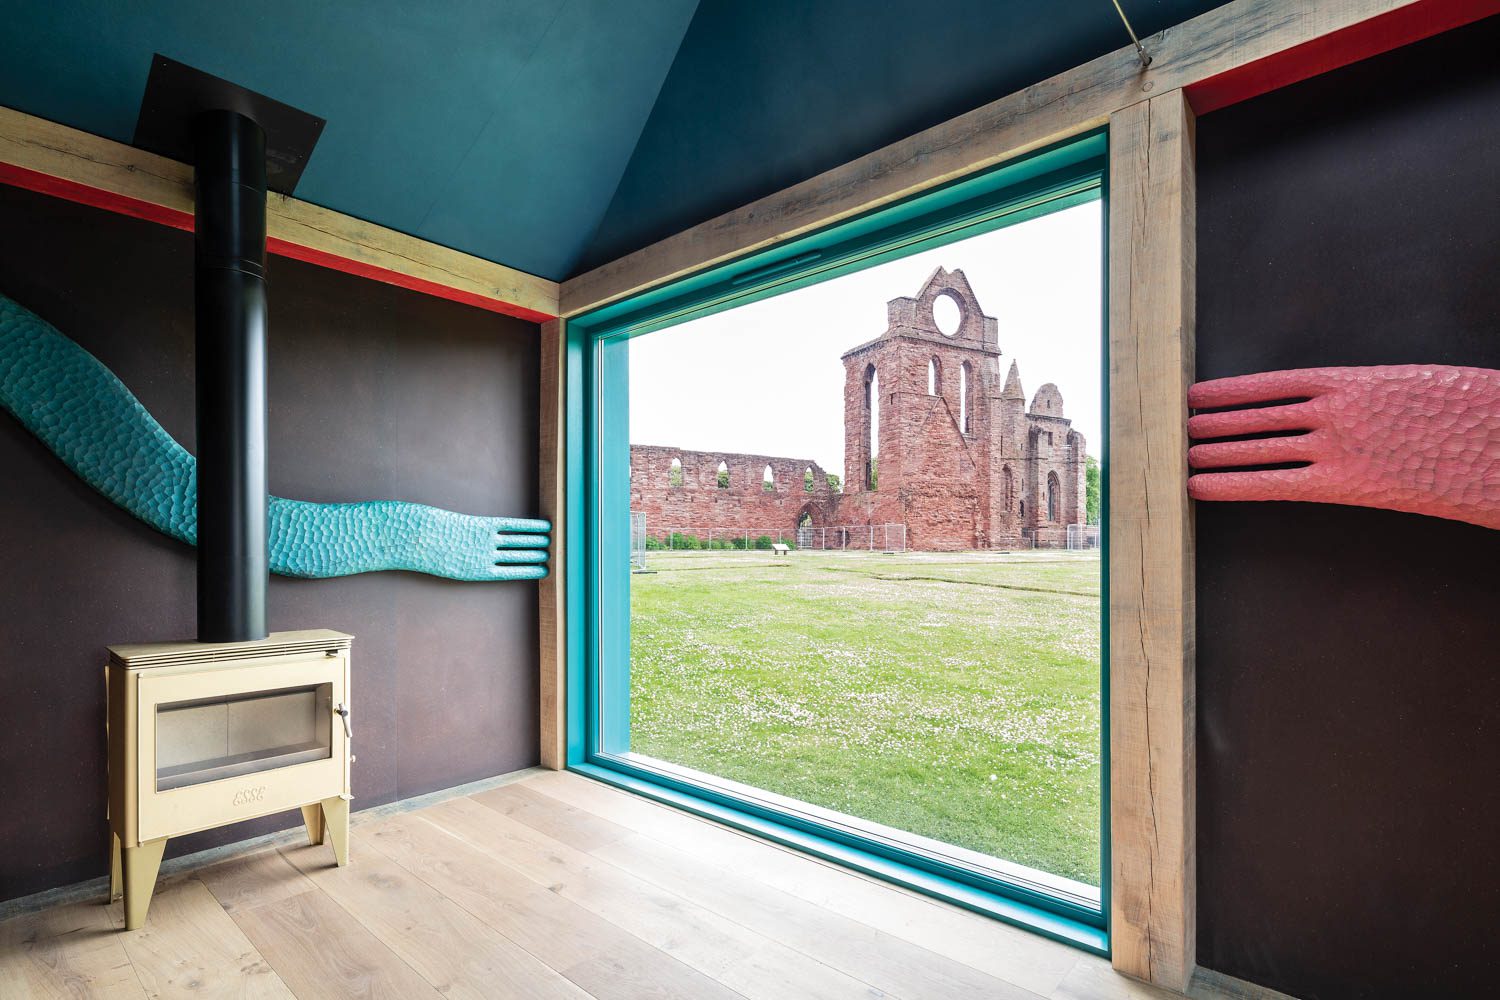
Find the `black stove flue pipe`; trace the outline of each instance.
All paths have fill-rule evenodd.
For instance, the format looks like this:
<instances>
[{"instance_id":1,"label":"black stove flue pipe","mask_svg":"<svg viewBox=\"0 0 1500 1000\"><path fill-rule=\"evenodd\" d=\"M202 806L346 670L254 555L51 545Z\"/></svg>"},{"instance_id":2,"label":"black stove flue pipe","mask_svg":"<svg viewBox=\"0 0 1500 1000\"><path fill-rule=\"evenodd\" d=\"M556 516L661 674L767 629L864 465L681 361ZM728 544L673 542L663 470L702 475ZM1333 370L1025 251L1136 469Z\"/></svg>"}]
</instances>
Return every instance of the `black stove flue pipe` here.
<instances>
[{"instance_id":1,"label":"black stove flue pipe","mask_svg":"<svg viewBox=\"0 0 1500 1000\"><path fill-rule=\"evenodd\" d=\"M195 158L195 255L197 498L197 611L200 643L265 639L268 568L267 526L266 225L266 134L255 121L235 111L203 111L192 121Z\"/></svg>"}]
</instances>

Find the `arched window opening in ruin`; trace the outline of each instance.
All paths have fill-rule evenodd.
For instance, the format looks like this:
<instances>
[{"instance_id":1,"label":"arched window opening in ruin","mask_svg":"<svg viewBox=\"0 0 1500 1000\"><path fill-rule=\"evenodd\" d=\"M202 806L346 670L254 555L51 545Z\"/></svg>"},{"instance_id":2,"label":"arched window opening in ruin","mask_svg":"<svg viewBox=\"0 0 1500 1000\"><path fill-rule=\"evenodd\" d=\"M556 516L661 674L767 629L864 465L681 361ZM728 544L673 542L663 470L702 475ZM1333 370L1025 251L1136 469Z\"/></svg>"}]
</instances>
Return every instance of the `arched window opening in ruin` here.
<instances>
[{"instance_id":1,"label":"arched window opening in ruin","mask_svg":"<svg viewBox=\"0 0 1500 1000\"><path fill-rule=\"evenodd\" d=\"M814 492L816 481L812 468L806 468L803 480L804 488L804 492L809 493Z\"/></svg>"},{"instance_id":2,"label":"arched window opening in ruin","mask_svg":"<svg viewBox=\"0 0 1500 1000\"><path fill-rule=\"evenodd\" d=\"M717 485L719 489L728 489L730 484L730 474L726 461L720 461L717 473Z\"/></svg>"},{"instance_id":3,"label":"arched window opening in ruin","mask_svg":"<svg viewBox=\"0 0 1500 1000\"><path fill-rule=\"evenodd\" d=\"M872 364L867 370L866 391L866 402L869 415L867 450L867 459L865 471L865 487L869 490L877 490L877 461L879 442L880 401L878 374Z\"/></svg>"},{"instance_id":4,"label":"arched window opening in ruin","mask_svg":"<svg viewBox=\"0 0 1500 1000\"><path fill-rule=\"evenodd\" d=\"M971 434L970 418L971 410L972 376L971 367L968 362L964 362L960 369L960 425L963 434Z\"/></svg>"},{"instance_id":5,"label":"arched window opening in ruin","mask_svg":"<svg viewBox=\"0 0 1500 1000\"><path fill-rule=\"evenodd\" d=\"M1060 496L1060 484L1056 473L1049 473L1047 483L1047 512L1048 520L1055 522L1060 520L1059 508Z\"/></svg>"},{"instance_id":6,"label":"arched window opening in ruin","mask_svg":"<svg viewBox=\"0 0 1500 1000\"><path fill-rule=\"evenodd\" d=\"M804 511L800 516L798 523L798 528L809 528L813 526L813 520L809 512Z\"/></svg>"},{"instance_id":7,"label":"arched window opening in ruin","mask_svg":"<svg viewBox=\"0 0 1500 1000\"><path fill-rule=\"evenodd\" d=\"M936 358L929 359L928 370L928 396L936 396L940 394L940 379L939 364Z\"/></svg>"},{"instance_id":8,"label":"arched window opening in ruin","mask_svg":"<svg viewBox=\"0 0 1500 1000\"><path fill-rule=\"evenodd\" d=\"M765 467L763 475L763 490L767 492L773 492L775 488L774 471L768 463Z\"/></svg>"},{"instance_id":9,"label":"arched window opening in ruin","mask_svg":"<svg viewBox=\"0 0 1500 1000\"><path fill-rule=\"evenodd\" d=\"M1011 468L1007 465L1002 468L1002 493L1004 505L1007 512L1015 510L1015 493L1014 476Z\"/></svg>"},{"instance_id":10,"label":"arched window opening in ruin","mask_svg":"<svg viewBox=\"0 0 1500 1000\"><path fill-rule=\"evenodd\" d=\"M683 471L680 459L674 458L671 463L668 476L668 485L671 487L681 487L683 484Z\"/></svg>"}]
</instances>

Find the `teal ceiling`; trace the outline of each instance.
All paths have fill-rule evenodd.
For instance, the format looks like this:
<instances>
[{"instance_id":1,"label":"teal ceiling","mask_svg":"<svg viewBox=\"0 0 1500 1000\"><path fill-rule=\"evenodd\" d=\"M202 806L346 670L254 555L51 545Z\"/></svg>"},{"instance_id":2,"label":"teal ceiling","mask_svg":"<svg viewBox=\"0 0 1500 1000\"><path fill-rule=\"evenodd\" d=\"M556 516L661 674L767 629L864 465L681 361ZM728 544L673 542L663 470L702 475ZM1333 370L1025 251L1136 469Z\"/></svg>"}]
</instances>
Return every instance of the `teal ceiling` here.
<instances>
[{"instance_id":1,"label":"teal ceiling","mask_svg":"<svg viewBox=\"0 0 1500 1000\"><path fill-rule=\"evenodd\" d=\"M328 120L296 193L302 199L549 278L565 278L1128 43L1111 0L946 0L575 0L251 0L236 4L183 0L41 0L6 4L0 35L0 104L120 141L130 142L153 53L161 53ZM1142 35L1216 7L1218 0L1121 0Z\"/></svg>"},{"instance_id":2,"label":"teal ceiling","mask_svg":"<svg viewBox=\"0 0 1500 1000\"><path fill-rule=\"evenodd\" d=\"M153 52L162 54L327 119L327 125L295 193L299 198L556 280L570 273L604 213L693 13L695 0L258 0L236 3L177 0L39 0L6 4L0 38L0 104L119 141L131 142Z\"/></svg>"},{"instance_id":3,"label":"teal ceiling","mask_svg":"<svg viewBox=\"0 0 1500 1000\"><path fill-rule=\"evenodd\" d=\"M1113 0L944 0L940 4L922 0L702 0L608 212L580 267L586 270L1129 44ZM1119 0L1142 38L1221 5L1226 0Z\"/></svg>"}]
</instances>

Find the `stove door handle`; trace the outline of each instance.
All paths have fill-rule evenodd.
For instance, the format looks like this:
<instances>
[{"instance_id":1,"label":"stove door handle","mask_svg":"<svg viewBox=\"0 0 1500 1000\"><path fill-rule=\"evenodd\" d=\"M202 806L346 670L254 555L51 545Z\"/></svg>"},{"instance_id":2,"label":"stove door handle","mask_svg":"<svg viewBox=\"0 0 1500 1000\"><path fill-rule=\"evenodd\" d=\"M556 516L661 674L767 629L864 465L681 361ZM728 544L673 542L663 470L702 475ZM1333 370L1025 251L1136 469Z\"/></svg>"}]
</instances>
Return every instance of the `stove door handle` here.
<instances>
[{"instance_id":1,"label":"stove door handle","mask_svg":"<svg viewBox=\"0 0 1500 1000\"><path fill-rule=\"evenodd\" d=\"M346 735L346 739L352 739L352 733L350 721L350 709L341 702L334 709L334 713L340 716Z\"/></svg>"}]
</instances>

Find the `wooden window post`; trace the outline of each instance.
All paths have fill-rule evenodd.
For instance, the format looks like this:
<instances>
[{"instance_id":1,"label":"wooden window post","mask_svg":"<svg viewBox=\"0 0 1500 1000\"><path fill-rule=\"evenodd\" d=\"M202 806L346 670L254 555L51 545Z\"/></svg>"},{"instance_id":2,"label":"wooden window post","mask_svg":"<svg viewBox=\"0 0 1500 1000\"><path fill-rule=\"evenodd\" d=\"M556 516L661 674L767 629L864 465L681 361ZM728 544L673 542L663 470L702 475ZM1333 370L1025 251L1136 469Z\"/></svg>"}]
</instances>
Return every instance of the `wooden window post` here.
<instances>
[{"instance_id":1,"label":"wooden window post","mask_svg":"<svg viewBox=\"0 0 1500 1000\"><path fill-rule=\"evenodd\" d=\"M1115 969L1172 990L1186 991L1194 968L1196 937L1194 630L1193 516L1186 492L1186 394L1194 369L1195 230L1193 114L1179 89L1110 115L1109 233L1110 455L1110 674L1111 944Z\"/></svg>"},{"instance_id":2,"label":"wooden window post","mask_svg":"<svg viewBox=\"0 0 1500 1000\"><path fill-rule=\"evenodd\" d=\"M566 569L565 490L566 486L564 358L566 347L566 325L564 320L552 320L542 324L540 376L539 515L553 523L549 575L538 583L539 637L540 766L553 769L566 767Z\"/></svg>"}]
</instances>

